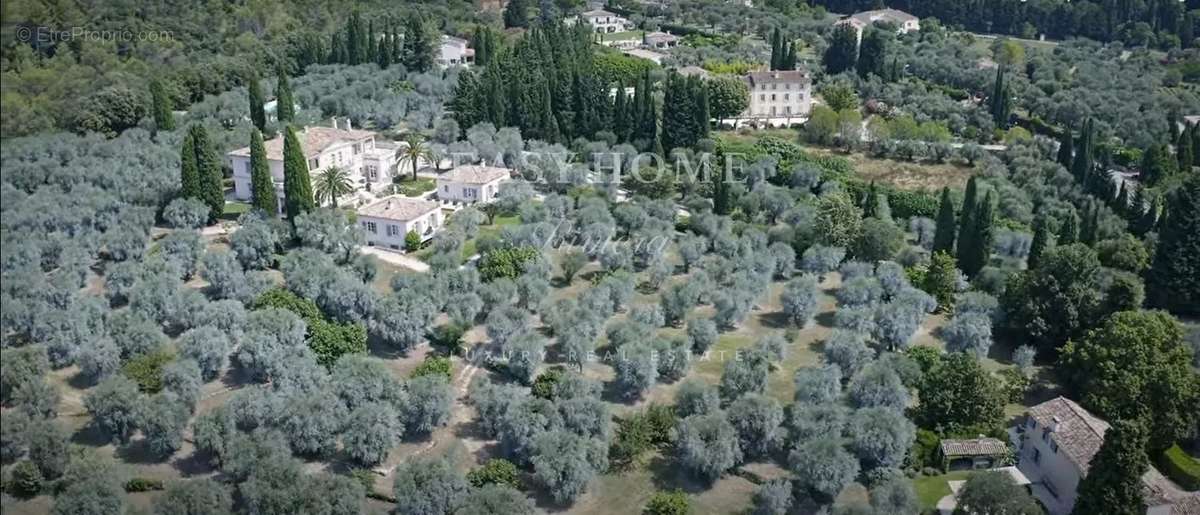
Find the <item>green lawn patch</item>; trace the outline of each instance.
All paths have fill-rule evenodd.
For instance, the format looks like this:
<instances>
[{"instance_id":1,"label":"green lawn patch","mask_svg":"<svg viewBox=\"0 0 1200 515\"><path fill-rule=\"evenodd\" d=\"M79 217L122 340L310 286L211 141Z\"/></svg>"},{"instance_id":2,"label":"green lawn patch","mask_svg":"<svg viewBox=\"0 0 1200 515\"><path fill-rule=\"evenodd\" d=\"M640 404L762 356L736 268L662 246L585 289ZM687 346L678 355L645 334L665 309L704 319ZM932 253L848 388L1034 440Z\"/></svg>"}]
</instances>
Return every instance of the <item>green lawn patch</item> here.
<instances>
[{"instance_id":1,"label":"green lawn patch","mask_svg":"<svg viewBox=\"0 0 1200 515\"><path fill-rule=\"evenodd\" d=\"M600 39L605 42L635 39L641 41L645 32L638 30L634 31L629 31L609 33L604 33L600 35Z\"/></svg>"},{"instance_id":2,"label":"green lawn patch","mask_svg":"<svg viewBox=\"0 0 1200 515\"><path fill-rule=\"evenodd\" d=\"M223 220L235 221L242 215L250 211L252 207L250 204L242 202L226 202L219 218Z\"/></svg>"},{"instance_id":3,"label":"green lawn patch","mask_svg":"<svg viewBox=\"0 0 1200 515\"><path fill-rule=\"evenodd\" d=\"M410 197L417 197L436 188L436 183L434 179L426 178L418 178L412 181L411 177L405 176L408 177L392 185L393 191L398 194Z\"/></svg>"},{"instance_id":4,"label":"green lawn patch","mask_svg":"<svg viewBox=\"0 0 1200 515\"><path fill-rule=\"evenodd\" d=\"M1200 490L1200 461L1189 455L1177 444L1163 453L1157 461L1160 470L1168 477L1185 489L1191 491Z\"/></svg>"},{"instance_id":5,"label":"green lawn patch","mask_svg":"<svg viewBox=\"0 0 1200 515\"><path fill-rule=\"evenodd\" d=\"M973 472L969 471L956 471L945 474L934 476L923 476L913 479L913 485L919 501L922 512L934 510L939 500L943 497L952 493L948 481L966 480Z\"/></svg>"}]
</instances>

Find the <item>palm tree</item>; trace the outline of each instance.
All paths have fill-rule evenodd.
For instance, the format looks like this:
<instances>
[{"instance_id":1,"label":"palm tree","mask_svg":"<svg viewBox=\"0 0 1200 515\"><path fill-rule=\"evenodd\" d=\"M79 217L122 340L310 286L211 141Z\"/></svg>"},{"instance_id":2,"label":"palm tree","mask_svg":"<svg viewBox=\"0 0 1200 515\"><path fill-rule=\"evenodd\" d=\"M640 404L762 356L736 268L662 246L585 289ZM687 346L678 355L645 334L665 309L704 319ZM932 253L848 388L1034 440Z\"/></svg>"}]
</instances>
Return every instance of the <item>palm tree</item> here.
<instances>
[{"instance_id":1,"label":"palm tree","mask_svg":"<svg viewBox=\"0 0 1200 515\"><path fill-rule=\"evenodd\" d=\"M398 165L403 166L407 163L411 163L412 169L412 176L413 182L417 180L418 161L422 159L436 164L437 160L436 154L433 150L425 141L424 137L417 133L409 133L404 137L405 146L398 149L396 153L398 160Z\"/></svg>"},{"instance_id":2,"label":"palm tree","mask_svg":"<svg viewBox=\"0 0 1200 515\"><path fill-rule=\"evenodd\" d=\"M349 174L346 170L338 166L332 166L318 173L317 179L313 185L315 197L318 203L322 203L328 198L333 208L337 208L337 197L352 193L354 190Z\"/></svg>"}]
</instances>

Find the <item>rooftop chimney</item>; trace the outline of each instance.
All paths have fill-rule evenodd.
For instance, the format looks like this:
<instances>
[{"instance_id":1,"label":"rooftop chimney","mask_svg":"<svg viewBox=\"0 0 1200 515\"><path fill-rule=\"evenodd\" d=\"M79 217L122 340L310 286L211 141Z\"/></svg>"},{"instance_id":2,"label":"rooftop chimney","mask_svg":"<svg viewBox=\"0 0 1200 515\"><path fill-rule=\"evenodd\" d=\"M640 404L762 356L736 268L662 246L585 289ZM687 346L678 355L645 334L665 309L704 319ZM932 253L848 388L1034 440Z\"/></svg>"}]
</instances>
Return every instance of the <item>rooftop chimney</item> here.
<instances>
[{"instance_id":1,"label":"rooftop chimney","mask_svg":"<svg viewBox=\"0 0 1200 515\"><path fill-rule=\"evenodd\" d=\"M338 127L338 123L336 117L331 117L332 128L337 129Z\"/></svg>"},{"instance_id":2,"label":"rooftop chimney","mask_svg":"<svg viewBox=\"0 0 1200 515\"><path fill-rule=\"evenodd\" d=\"M1057 432L1061 423L1061 419L1057 416L1053 416L1052 421L1049 428L1051 432Z\"/></svg>"},{"instance_id":3,"label":"rooftop chimney","mask_svg":"<svg viewBox=\"0 0 1200 515\"><path fill-rule=\"evenodd\" d=\"M351 130L353 129L351 119L348 117L346 121L346 130Z\"/></svg>"}]
</instances>

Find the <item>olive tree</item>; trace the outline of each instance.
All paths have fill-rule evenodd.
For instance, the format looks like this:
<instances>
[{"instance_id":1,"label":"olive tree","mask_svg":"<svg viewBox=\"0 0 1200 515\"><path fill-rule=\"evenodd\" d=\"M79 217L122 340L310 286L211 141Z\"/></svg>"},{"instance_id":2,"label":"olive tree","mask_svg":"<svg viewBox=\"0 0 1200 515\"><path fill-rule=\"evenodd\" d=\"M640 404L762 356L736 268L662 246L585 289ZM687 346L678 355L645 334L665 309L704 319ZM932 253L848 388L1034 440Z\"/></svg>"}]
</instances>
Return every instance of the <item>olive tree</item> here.
<instances>
[{"instance_id":1,"label":"olive tree","mask_svg":"<svg viewBox=\"0 0 1200 515\"><path fill-rule=\"evenodd\" d=\"M229 338L216 327L206 325L185 331L176 341L182 356L194 360L200 369L202 378L206 381L210 381L216 378L228 363L228 358L233 349L233 345Z\"/></svg>"},{"instance_id":2,"label":"olive tree","mask_svg":"<svg viewBox=\"0 0 1200 515\"><path fill-rule=\"evenodd\" d=\"M152 508L155 515L216 515L233 512L233 499L228 487L218 481L207 478L198 479L170 481L165 486L163 494L154 500Z\"/></svg>"},{"instance_id":3,"label":"olive tree","mask_svg":"<svg viewBox=\"0 0 1200 515\"><path fill-rule=\"evenodd\" d=\"M866 367L851 379L848 389L849 397L852 404L859 408L876 407L884 407L899 411L906 408L909 400L909 393L898 374L881 361L876 361Z\"/></svg>"},{"instance_id":4,"label":"olive tree","mask_svg":"<svg viewBox=\"0 0 1200 515\"><path fill-rule=\"evenodd\" d=\"M985 314L968 312L954 316L947 325L942 328L941 335L946 344L946 351L951 352L966 352L980 358L985 357L992 344L992 319Z\"/></svg>"},{"instance_id":5,"label":"olive tree","mask_svg":"<svg viewBox=\"0 0 1200 515\"><path fill-rule=\"evenodd\" d=\"M192 198L177 198L169 203L163 210L163 220L172 228L185 230L203 227L208 222L209 208L203 201Z\"/></svg>"},{"instance_id":6,"label":"olive tree","mask_svg":"<svg viewBox=\"0 0 1200 515\"><path fill-rule=\"evenodd\" d=\"M173 454L183 445L183 433L191 413L190 405L172 393L164 392L151 397L139 405L137 416L137 423L145 437L145 442L149 450L154 456L163 459Z\"/></svg>"},{"instance_id":7,"label":"olive tree","mask_svg":"<svg viewBox=\"0 0 1200 515\"><path fill-rule=\"evenodd\" d=\"M793 490L792 484L787 479L778 479L764 482L755 493L753 497L753 515L786 515L791 507L793 502L792 496Z\"/></svg>"},{"instance_id":8,"label":"olive tree","mask_svg":"<svg viewBox=\"0 0 1200 515\"><path fill-rule=\"evenodd\" d=\"M799 368L794 375L795 391L795 401L799 403L822 404L835 401L841 392L842 370L836 365L827 364L820 366Z\"/></svg>"},{"instance_id":9,"label":"olive tree","mask_svg":"<svg viewBox=\"0 0 1200 515\"><path fill-rule=\"evenodd\" d=\"M782 409L776 399L760 394L748 394L731 403L726 413L728 419L738 433L739 446L747 458L757 458L769 455L783 435L780 429L784 417Z\"/></svg>"},{"instance_id":10,"label":"olive tree","mask_svg":"<svg viewBox=\"0 0 1200 515\"><path fill-rule=\"evenodd\" d=\"M103 381L84 397L84 406L92 418L92 424L102 431L111 441L118 443L128 443L137 426L138 414L142 399L136 383L124 376L118 374Z\"/></svg>"},{"instance_id":11,"label":"olive tree","mask_svg":"<svg viewBox=\"0 0 1200 515\"><path fill-rule=\"evenodd\" d=\"M783 312L793 324L802 328L811 320L816 311L818 303L816 278L811 275L804 275L788 282L780 296L780 300Z\"/></svg>"},{"instance_id":12,"label":"olive tree","mask_svg":"<svg viewBox=\"0 0 1200 515\"><path fill-rule=\"evenodd\" d=\"M362 405L350 413L342 437L343 446L349 456L362 466L371 467L383 462L400 437L403 433L403 427L395 410L388 404L376 402Z\"/></svg>"},{"instance_id":13,"label":"olive tree","mask_svg":"<svg viewBox=\"0 0 1200 515\"><path fill-rule=\"evenodd\" d=\"M450 463L444 458L431 459L418 457L406 461L397 466L394 472L393 494L396 499L396 513L407 515L442 515L455 512L462 504L469 492L470 486L462 475L455 471Z\"/></svg>"},{"instance_id":14,"label":"olive tree","mask_svg":"<svg viewBox=\"0 0 1200 515\"><path fill-rule=\"evenodd\" d=\"M866 408L855 411L850 418L847 431L851 439L850 446L859 458L864 469L868 470L876 468L897 467L902 464L915 438L915 427L910 420L898 411L886 408Z\"/></svg>"},{"instance_id":15,"label":"olive tree","mask_svg":"<svg viewBox=\"0 0 1200 515\"><path fill-rule=\"evenodd\" d=\"M716 324L712 319L706 318L696 317L688 320L686 330L689 341L694 352L703 354L717 341L718 333Z\"/></svg>"},{"instance_id":16,"label":"olive tree","mask_svg":"<svg viewBox=\"0 0 1200 515\"><path fill-rule=\"evenodd\" d=\"M607 442L566 431L549 431L538 436L534 443L533 454L530 460L533 465L535 479L545 488L557 502L567 502L572 501L582 494L591 480L608 467Z\"/></svg>"},{"instance_id":17,"label":"olive tree","mask_svg":"<svg viewBox=\"0 0 1200 515\"><path fill-rule=\"evenodd\" d=\"M681 466L700 478L710 481L716 480L727 470L742 462L743 454L739 443L738 432L721 411L715 411L707 414L697 414L682 419L678 424L675 448Z\"/></svg>"},{"instance_id":18,"label":"olive tree","mask_svg":"<svg viewBox=\"0 0 1200 515\"><path fill-rule=\"evenodd\" d=\"M800 484L827 499L832 499L855 479L860 470L859 461L842 446L838 438L826 436L811 440L800 445L789 453L788 460L790 467Z\"/></svg>"}]
</instances>

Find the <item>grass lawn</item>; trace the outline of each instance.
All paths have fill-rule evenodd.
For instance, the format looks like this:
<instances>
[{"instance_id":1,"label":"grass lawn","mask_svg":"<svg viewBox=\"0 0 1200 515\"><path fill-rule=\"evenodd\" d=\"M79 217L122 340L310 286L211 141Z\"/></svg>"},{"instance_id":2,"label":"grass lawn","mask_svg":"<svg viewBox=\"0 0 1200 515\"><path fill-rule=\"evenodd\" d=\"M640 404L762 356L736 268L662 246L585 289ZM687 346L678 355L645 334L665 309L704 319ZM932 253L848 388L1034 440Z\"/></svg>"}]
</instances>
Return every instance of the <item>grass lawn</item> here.
<instances>
[{"instance_id":1,"label":"grass lawn","mask_svg":"<svg viewBox=\"0 0 1200 515\"><path fill-rule=\"evenodd\" d=\"M416 197L433 190L437 187L434 179L426 178L419 178L414 181L408 176L404 176L407 177L399 182L393 184L394 191L399 194L410 197Z\"/></svg>"},{"instance_id":2,"label":"grass lawn","mask_svg":"<svg viewBox=\"0 0 1200 515\"><path fill-rule=\"evenodd\" d=\"M636 39L640 41L644 35L644 31L637 30L635 31L631 31L608 33L600 34L600 40L605 42L614 41Z\"/></svg>"},{"instance_id":3,"label":"grass lawn","mask_svg":"<svg viewBox=\"0 0 1200 515\"><path fill-rule=\"evenodd\" d=\"M935 509L938 501L943 497L952 493L947 481L958 480L964 480L971 475L973 471L955 471L946 474L935 476L923 476L913 479L914 489L917 495L922 512L927 512Z\"/></svg>"},{"instance_id":4,"label":"grass lawn","mask_svg":"<svg viewBox=\"0 0 1200 515\"><path fill-rule=\"evenodd\" d=\"M974 172L972 167L949 163L913 162L871 157L859 152L847 154L822 148L806 146L806 150L818 155L834 155L848 159L853 165L857 175L866 181L878 181L902 190L913 190L936 191L948 186L953 189L963 189Z\"/></svg>"},{"instance_id":5,"label":"grass lawn","mask_svg":"<svg viewBox=\"0 0 1200 515\"><path fill-rule=\"evenodd\" d=\"M252 206L250 204L242 202L226 202L223 209L222 214L218 217L223 220L235 221L243 214L251 210Z\"/></svg>"}]
</instances>

